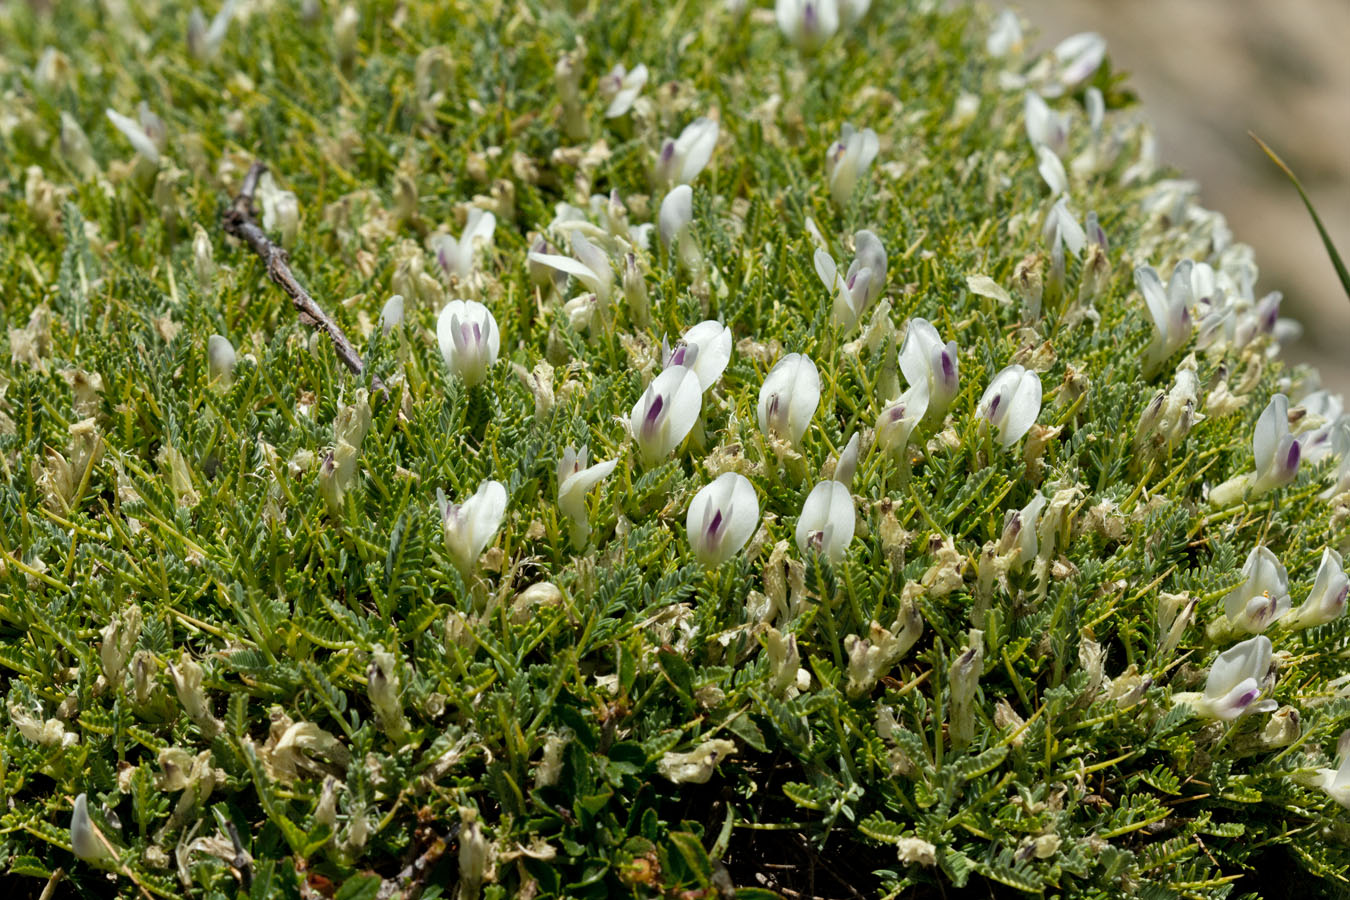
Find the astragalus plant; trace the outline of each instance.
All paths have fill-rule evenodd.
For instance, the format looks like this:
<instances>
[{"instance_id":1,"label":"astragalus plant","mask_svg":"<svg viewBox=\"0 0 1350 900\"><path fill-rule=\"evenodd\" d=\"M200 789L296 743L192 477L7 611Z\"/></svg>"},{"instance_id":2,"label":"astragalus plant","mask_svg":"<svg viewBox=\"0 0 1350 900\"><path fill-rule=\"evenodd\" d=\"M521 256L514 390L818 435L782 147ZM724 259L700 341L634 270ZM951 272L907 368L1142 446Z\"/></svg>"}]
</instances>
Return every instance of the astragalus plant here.
<instances>
[{"instance_id":1,"label":"astragalus plant","mask_svg":"<svg viewBox=\"0 0 1350 900\"><path fill-rule=\"evenodd\" d=\"M200 10L175 1L13 2L0 6L0 662L6 724L0 751L0 863L25 895L159 897L966 896L1217 897L1340 890L1350 858L1350 763L1345 548L1350 541L1350 433L1340 399L1280 360L1279 296L1260 289L1253 255L1199 199L1199 186L1158 168L1148 127L1094 33L1031 54L1016 15L960 5L781 0L774 9L728 4L230 0Z\"/></svg>"}]
</instances>

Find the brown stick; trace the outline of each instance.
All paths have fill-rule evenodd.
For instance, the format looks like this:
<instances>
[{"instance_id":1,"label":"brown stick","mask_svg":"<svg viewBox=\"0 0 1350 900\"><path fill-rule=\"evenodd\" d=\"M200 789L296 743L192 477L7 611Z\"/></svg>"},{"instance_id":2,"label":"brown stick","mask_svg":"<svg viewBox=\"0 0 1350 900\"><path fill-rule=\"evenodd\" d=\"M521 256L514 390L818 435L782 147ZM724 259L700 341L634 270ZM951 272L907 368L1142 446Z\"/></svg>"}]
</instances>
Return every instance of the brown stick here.
<instances>
[{"instance_id":1,"label":"brown stick","mask_svg":"<svg viewBox=\"0 0 1350 900\"><path fill-rule=\"evenodd\" d=\"M223 227L227 233L245 242L264 263L270 280L282 288L289 296L303 323L317 328L327 334L339 358L353 374L361 375L365 366L359 354L334 320L329 317L296 279L289 266L289 256L284 249L272 241L256 221L253 197L260 177L266 170L266 165L259 161L253 163L246 175L240 190L223 217Z\"/></svg>"}]
</instances>

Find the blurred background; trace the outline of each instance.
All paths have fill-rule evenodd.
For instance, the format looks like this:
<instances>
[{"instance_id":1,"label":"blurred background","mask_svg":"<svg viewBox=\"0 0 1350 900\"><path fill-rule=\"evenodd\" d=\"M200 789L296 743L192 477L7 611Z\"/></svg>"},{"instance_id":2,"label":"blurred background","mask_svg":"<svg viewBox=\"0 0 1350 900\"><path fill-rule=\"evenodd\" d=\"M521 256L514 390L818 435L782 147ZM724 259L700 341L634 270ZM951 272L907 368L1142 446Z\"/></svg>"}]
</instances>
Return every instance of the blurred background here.
<instances>
[{"instance_id":1,"label":"blurred background","mask_svg":"<svg viewBox=\"0 0 1350 900\"><path fill-rule=\"evenodd\" d=\"M1253 245L1261 272L1258 291L1281 290L1285 296L1282 313L1303 323L1304 337L1286 350L1290 359L1319 366L1326 386L1350 395L1350 305L1313 225L1291 184L1246 135L1253 130L1277 151L1301 179L1344 258L1350 263L1350 0L1012 0L1038 33L1030 36L1032 47L1047 48L1073 33L1090 29L1105 36L1114 68L1130 72L1131 83L1157 128L1160 162L1174 165L1201 184L1202 204L1225 214L1237 240Z\"/></svg>"}]
</instances>

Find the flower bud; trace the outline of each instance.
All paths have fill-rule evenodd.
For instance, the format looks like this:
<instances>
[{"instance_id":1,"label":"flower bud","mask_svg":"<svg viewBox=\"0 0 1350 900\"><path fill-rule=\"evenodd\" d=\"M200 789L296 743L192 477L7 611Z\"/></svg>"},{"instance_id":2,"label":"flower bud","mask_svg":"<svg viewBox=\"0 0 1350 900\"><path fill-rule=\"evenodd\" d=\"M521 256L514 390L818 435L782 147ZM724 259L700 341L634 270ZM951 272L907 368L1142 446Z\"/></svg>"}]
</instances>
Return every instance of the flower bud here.
<instances>
[{"instance_id":1,"label":"flower bud","mask_svg":"<svg viewBox=\"0 0 1350 900\"><path fill-rule=\"evenodd\" d=\"M63 111L60 116L61 126L59 146L64 161L83 178L87 180L96 179L100 173L100 167L94 156L91 142L77 120L70 113Z\"/></svg>"},{"instance_id":2,"label":"flower bud","mask_svg":"<svg viewBox=\"0 0 1350 900\"><path fill-rule=\"evenodd\" d=\"M840 452L836 461L833 475L833 479L846 487L850 486L859 461L860 447L860 435L855 432Z\"/></svg>"},{"instance_id":3,"label":"flower bud","mask_svg":"<svg viewBox=\"0 0 1350 900\"><path fill-rule=\"evenodd\" d=\"M136 121L109 108L105 111L108 119L127 140L139 154L151 163L157 165L160 161L160 152L158 147L142 127Z\"/></svg>"},{"instance_id":4,"label":"flower bud","mask_svg":"<svg viewBox=\"0 0 1350 900\"><path fill-rule=\"evenodd\" d=\"M839 27L839 10L837 0L776 0L775 9L776 22L783 35L803 53L812 53L817 50L836 33Z\"/></svg>"},{"instance_id":5,"label":"flower bud","mask_svg":"<svg viewBox=\"0 0 1350 900\"><path fill-rule=\"evenodd\" d=\"M859 180L866 175L879 150L878 135L870 127L860 132L855 130L851 124L845 123L842 129L840 139L830 146L827 156L827 166L830 194L835 205L842 208L848 204Z\"/></svg>"},{"instance_id":6,"label":"flower bud","mask_svg":"<svg viewBox=\"0 0 1350 900\"><path fill-rule=\"evenodd\" d=\"M1174 269L1165 291L1157 271L1150 266L1140 266L1134 271L1135 283L1143 296L1153 325L1153 335L1145 354L1144 371L1146 376L1152 375L1169 358L1189 341L1193 330L1189 307L1192 298L1191 283L1193 262L1183 259Z\"/></svg>"},{"instance_id":7,"label":"flower bud","mask_svg":"<svg viewBox=\"0 0 1350 900\"><path fill-rule=\"evenodd\" d=\"M387 336L396 328L403 324L405 308L403 294L394 294L382 305L379 321L382 333Z\"/></svg>"},{"instance_id":8,"label":"flower bud","mask_svg":"<svg viewBox=\"0 0 1350 900\"><path fill-rule=\"evenodd\" d=\"M586 497L590 490L612 473L619 460L614 459L587 467L587 449L584 445L579 452L568 446L557 466L558 491L557 496L558 506L571 521L573 544L579 549L583 548L590 529L586 506Z\"/></svg>"},{"instance_id":9,"label":"flower bud","mask_svg":"<svg viewBox=\"0 0 1350 900\"><path fill-rule=\"evenodd\" d=\"M842 560L854 536L855 514L852 496L846 486L832 480L818 483L807 497L796 527L796 542L803 555L814 551L833 564Z\"/></svg>"},{"instance_id":10,"label":"flower bud","mask_svg":"<svg viewBox=\"0 0 1350 900\"><path fill-rule=\"evenodd\" d=\"M209 292L212 288L215 272L215 264L213 258L213 249L207 231L199 224L195 224L192 248L195 275L199 286L204 292Z\"/></svg>"},{"instance_id":11,"label":"flower bud","mask_svg":"<svg viewBox=\"0 0 1350 900\"><path fill-rule=\"evenodd\" d=\"M236 351L230 341L225 336L214 334L209 337L207 351L209 380L216 388L227 389L233 381L233 372L237 359Z\"/></svg>"},{"instance_id":12,"label":"flower bud","mask_svg":"<svg viewBox=\"0 0 1350 900\"><path fill-rule=\"evenodd\" d=\"M485 380L491 367L497 361L500 344L500 332L493 316L486 306L476 301L452 300L440 311L437 324L438 343L447 367L452 375L460 379L468 387L476 386Z\"/></svg>"},{"instance_id":13,"label":"flower bud","mask_svg":"<svg viewBox=\"0 0 1350 900\"><path fill-rule=\"evenodd\" d=\"M622 270L622 287L630 318L635 328L644 329L650 325L650 305L644 277L640 268L635 254L629 253L625 255Z\"/></svg>"},{"instance_id":14,"label":"flower bud","mask_svg":"<svg viewBox=\"0 0 1350 900\"><path fill-rule=\"evenodd\" d=\"M204 672L201 667L184 651L181 655L179 662L176 666L171 664L168 668L179 701L190 718L206 738L210 739L219 734L223 727L222 723L212 715L209 703L202 686Z\"/></svg>"},{"instance_id":15,"label":"flower bud","mask_svg":"<svg viewBox=\"0 0 1350 900\"><path fill-rule=\"evenodd\" d=\"M83 861L100 866L107 867L116 863L116 857L109 843L100 830L93 822L88 812L86 793L82 793L74 800L70 829L71 844L74 855Z\"/></svg>"},{"instance_id":16,"label":"flower bud","mask_svg":"<svg viewBox=\"0 0 1350 900\"><path fill-rule=\"evenodd\" d=\"M688 511L686 525L690 546L695 558L707 568L716 568L738 554L758 527L760 516L758 499L752 484L745 476L734 472L726 472L704 487L693 498Z\"/></svg>"}]
</instances>

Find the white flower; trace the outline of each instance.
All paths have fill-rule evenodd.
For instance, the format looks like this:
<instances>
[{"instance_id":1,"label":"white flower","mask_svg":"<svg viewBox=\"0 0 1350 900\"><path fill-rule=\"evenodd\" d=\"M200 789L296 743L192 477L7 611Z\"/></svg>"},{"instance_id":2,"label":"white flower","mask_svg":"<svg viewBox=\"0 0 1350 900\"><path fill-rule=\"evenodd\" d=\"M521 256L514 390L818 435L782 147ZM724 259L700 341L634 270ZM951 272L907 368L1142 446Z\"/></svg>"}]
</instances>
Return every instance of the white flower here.
<instances>
[{"instance_id":1,"label":"white flower","mask_svg":"<svg viewBox=\"0 0 1350 900\"><path fill-rule=\"evenodd\" d=\"M1244 581L1224 597L1225 616L1233 626L1250 633L1259 633L1290 610L1287 570L1266 546L1258 546L1250 552L1243 569Z\"/></svg>"},{"instance_id":2,"label":"white flower","mask_svg":"<svg viewBox=\"0 0 1350 900\"><path fill-rule=\"evenodd\" d=\"M1106 41L1101 35L1094 32L1083 32L1064 39L1052 50L1052 55L1061 66L1054 76L1061 90L1071 90L1092 76L1104 59L1107 47Z\"/></svg>"},{"instance_id":3,"label":"white flower","mask_svg":"<svg viewBox=\"0 0 1350 900\"><path fill-rule=\"evenodd\" d=\"M883 409L877 421L875 429L877 445L893 456L902 457L914 430L930 408L929 390L925 382L919 382Z\"/></svg>"},{"instance_id":4,"label":"white flower","mask_svg":"<svg viewBox=\"0 0 1350 900\"><path fill-rule=\"evenodd\" d=\"M726 472L704 487L695 495L689 507L686 524L690 546L696 559L707 568L715 568L738 554L758 527L760 514L757 496L751 482L740 473Z\"/></svg>"},{"instance_id":5,"label":"white flower","mask_svg":"<svg viewBox=\"0 0 1350 900\"><path fill-rule=\"evenodd\" d=\"M830 480L818 483L807 497L797 524L795 535L799 550L804 554L813 550L832 563L836 563L843 558L854 535L855 513L852 496L846 486L837 481Z\"/></svg>"},{"instance_id":6,"label":"white flower","mask_svg":"<svg viewBox=\"0 0 1350 900\"><path fill-rule=\"evenodd\" d=\"M605 118L616 118L628 112L648 80L648 71L645 64L640 64L628 71L623 64L616 64L607 75L601 80L600 89L602 96L611 101L605 113Z\"/></svg>"},{"instance_id":7,"label":"white flower","mask_svg":"<svg viewBox=\"0 0 1350 900\"><path fill-rule=\"evenodd\" d=\"M528 260L575 277L596 295L598 301L607 307L613 286L614 273L608 257L599 247L589 241L578 230L572 230L570 237L575 258L554 254L532 251L528 255Z\"/></svg>"},{"instance_id":8,"label":"white flower","mask_svg":"<svg viewBox=\"0 0 1350 900\"><path fill-rule=\"evenodd\" d=\"M1301 457L1301 442L1291 434L1288 419L1288 398L1283 394L1275 394L1256 422L1253 437L1253 449L1256 467L1255 478L1251 486L1252 496L1258 496L1292 481L1297 474Z\"/></svg>"},{"instance_id":9,"label":"white flower","mask_svg":"<svg viewBox=\"0 0 1350 900\"><path fill-rule=\"evenodd\" d=\"M814 362L802 354L790 353L783 357L766 376L759 395L757 410L759 427L765 435L776 435L795 444L799 444L816 411L821 396L821 380Z\"/></svg>"},{"instance_id":10,"label":"white flower","mask_svg":"<svg viewBox=\"0 0 1350 900\"><path fill-rule=\"evenodd\" d=\"M1045 242L1053 253L1062 253L1065 246L1074 257L1080 255L1087 242L1087 234L1067 206L1067 197L1060 197L1047 214L1042 235Z\"/></svg>"},{"instance_id":11,"label":"white flower","mask_svg":"<svg viewBox=\"0 0 1350 900\"><path fill-rule=\"evenodd\" d=\"M441 352L450 372L471 387L484 381L491 366L497 361L500 345L500 333L492 313L483 304L476 301L453 300L445 305L438 317L437 334Z\"/></svg>"},{"instance_id":12,"label":"white flower","mask_svg":"<svg viewBox=\"0 0 1350 900\"><path fill-rule=\"evenodd\" d=\"M138 153L152 163L157 165L160 161L160 150L138 122L108 107L105 114L110 121L123 135Z\"/></svg>"},{"instance_id":13,"label":"white flower","mask_svg":"<svg viewBox=\"0 0 1350 900\"><path fill-rule=\"evenodd\" d=\"M715 148L719 134L719 127L716 121L707 117L700 117L686 127L677 139L667 138L663 144L658 159L656 169L658 183L665 185L687 184L693 181L708 163Z\"/></svg>"},{"instance_id":14,"label":"white flower","mask_svg":"<svg viewBox=\"0 0 1350 900\"><path fill-rule=\"evenodd\" d=\"M231 342L225 336L214 334L209 337L207 351L209 381L222 388L228 388L233 380L233 372L237 359L236 351Z\"/></svg>"},{"instance_id":15,"label":"white flower","mask_svg":"<svg viewBox=\"0 0 1350 900\"><path fill-rule=\"evenodd\" d=\"M692 190L688 184L680 184L671 190L662 201L658 217L658 228L663 245L669 249L674 241L683 244L693 219L692 198Z\"/></svg>"},{"instance_id":16,"label":"white flower","mask_svg":"<svg viewBox=\"0 0 1350 900\"><path fill-rule=\"evenodd\" d=\"M1343 402L1341 397L1326 390L1318 390L1303 397L1297 404L1304 412L1304 418L1300 425L1299 442L1302 459L1311 464L1319 462L1334 451L1334 434L1343 421Z\"/></svg>"},{"instance_id":17,"label":"white flower","mask_svg":"<svg viewBox=\"0 0 1350 900\"><path fill-rule=\"evenodd\" d=\"M1350 754L1345 755L1337 769L1322 768L1317 771L1318 781L1317 785L1327 792L1336 803L1350 810Z\"/></svg>"},{"instance_id":18,"label":"white flower","mask_svg":"<svg viewBox=\"0 0 1350 900\"><path fill-rule=\"evenodd\" d=\"M996 18L986 40L986 51L991 57L1001 58L1021 49L1023 42L1023 36L1017 14L1013 10L1004 8Z\"/></svg>"},{"instance_id":19,"label":"white flower","mask_svg":"<svg viewBox=\"0 0 1350 900\"><path fill-rule=\"evenodd\" d=\"M1104 96L1098 87L1090 87L1085 94L1085 105L1088 115L1089 125L1094 135L1100 135L1106 112Z\"/></svg>"},{"instance_id":20,"label":"white flower","mask_svg":"<svg viewBox=\"0 0 1350 900\"><path fill-rule=\"evenodd\" d=\"M1053 197L1068 192L1068 181L1067 174L1062 162L1054 150L1042 144L1036 146L1039 172L1050 188Z\"/></svg>"},{"instance_id":21,"label":"white flower","mask_svg":"<svg viewBox=\"0 0 1350 900\"><path fill-rule=\"evenodd\" d=\"M481 248L492 246L496 223L495 214L473 206L468 213L464 229L458 240L449 234L443 234L433 239L432 248L441 267L447 275L453 275L462 281L467 280L472 273L476 258Z\"/></svg>"},{"instance_id":22,"label":"white flower","mask_svg":"<svg viewBox=\"0 0 1350 900\"><path fill-rule=\"evenodd\" d=\"M939 419L945 414L959 387L959 351L955 341L943 343L937 330L928 320L917 317L909 320L905 338L899 353L899 364L906 381L913 387L923 386L926 394L925 410L919 414Z\"/></svg>"},{"instance_id":23,"label":"white flower","mask_svg":"<svg viewBox=\"0 0 1350 900\"><path fill-rule=\"evenodd\" d=\"M1344 613L1350 591L1350 581L1345 572L1342 556L1335 550L1326 547L1311 590L1306 600L1284 620L1288 628L1303 628L1321 625L1331 622Z\"/></svg>"},{"instance_id":24,"label":"white flower","mask_svg":"<svg viewBox=\"0 0 1350 900\"><path fill-rule=\"evenodd\" d=\"M1011 510L1007 512L997 551L1001 555L1006 555L1009 569L1016 570L1035 558L1039 552L1038 531L1042 512L1047 504L1047 499L1038 491L1029 502L1020 510Z\"/></svg>"},{"instance_id":25,"label":"white flower","mask_svg":"<svg viewBox=\"0 0 1350 900\"><path fill-rule=\"evenodd\" d=\"M1057 153L1064 149L1067 141L1069 119L1067 115L1053 111L1042 97L1034 91L1028 91L1025 96L1024 113L1027 134L1033 145L1045 145Z\"/></svg>"},{"instance_id":26,"label":"white flower","mask_svg":"<svg viewBox=\"0 0 1350 900\"><path fill-rule=\"evenodd\" d=\"M195 6L189 16L187 39L189 51L193 56L201 60L209 60L217 54L227 34L238 0L226 0L208 25L201 10Z\"/></svg>"},{"instance_id":27,"label":"white flower","mask_svg":"<svg viewBox=\"0 0 1350 900\"><path fill-rule=\"evenodd\" d=\"M813 259L817 274L825 286L833 295L832 321L844 329L851 329L858 322L870 303L884 291L887 265L886 252L878 237L870 230L861 230L855 234L856 255L846 273L840 273L834 260L824 248L817 246Z\"/></svg>"},{"instance_id":28,"label":"white flower","mask_svg":"<svg viewBox=\"0 0 1350 900\"><path fill-rule=\"evenodd\" d=\"M557 498L558 506L573 524L573 539L576 544L583 545L590 531L586 506L586 497L590 490L612 473L618 462L617 458L587 467L587 447L583 446L579 451L568 446L557 466L558 493Z\"/></svg>"},{"instance_id":29,"label":"white flower","mask_svg":"<svg viewBox=\"0 0 1350 900\"><path fill-rule=\"evenodd\" d=\"M664 370L654 378L632 409L630 420L631 430L643 462L649 464L662 460L676 449L697 423L701 412L702 391L698 377L693 370L683 366L674 366Z\"/></svg>"},{"instance_id":30,"label":"white flower","mask_svg":"<svg viewBox=\"0 0 1350 900\"><path fill-rule=\"evenodd\" d=\"M839 10L836 0L776 0L775 15L778 26L783 35L801 51L805 53L813 52L835 34L839 27Z\"/></svg>"},{"instance_id":31,"label":"white flower","mask_svg":"<svg viewBox=\"0 0 1350 900\"><path fill-rule=\"evenodd\" d=\"M1258 635L1232 647L1217 656L1209 672L1203 696L1198 703L1201 712L1215 718L1231 721L1249 712L1271 712L1279 705L1272 699L1258 701L1272 661L1273 648L1270 639L1262 635Z\"/></svg>"},{"instance_id":32,"label":"white flower","mask_svg":"<svg viewBox=\"0 0 1350 900\"><path fill-rule=\"evenodd\" d=\"M663 340L663 367L683 366L692 369L698 378L701 389L704 393L720 379L731 358L733 346L733 335L729 328L714 320L706 320L695 325L686 331L672 348Z\"/></svg>"},{"instance_id":33,"label":"white flower","mask_svg":"<svg viewBox=\"0 0 1350 900\"><path fill-rule=\"evenodd\" d=\"M879 150L879 140L876 132L869 128L857 132L849 122L842 126L840 138L830 146L827 156L828 181L832 200L839 207L845 206L849 201L859 180L866 175Z\"/></svg>"},{"instance_id":34,"label":"white flower","mask_svg":"<svg viewBox=\"0 0 1350 900\"><path fill-rule=\"evenodd\" d=\"M82 793L74 800L70 829L72 849L76 857L86 862L103 865L110 865L116 861L116 857L109 847L106 840L89 815L86 794Z\"/></svg>"},{"instance_id":35,"label":"white flower","mask_svg":"<svg viewBox=\"0 0 1350 900\"><path fill-rule=\"evenodd\" d=\"M1165 291L1157 271L1150 266L1141 266L1135 269L1134 276L1136 284L1143 296L1154 327L1153 337L1146 351L1144 368L1146 375L1154 372L1170 357L1184 346L1191 338L1192 324L1190 313L1192 261L1183 259L1174 269Z\"/></svg>"},{"instance_id":36,"label":"white flower","mask_svg":"<svg viewBox=\"0 0 1350 900\"><path fill-rule=\"evenodd\" d=\"M443 492L438 489L437 496L442 518L443 534L446 548L456 566L466 574L475 570L479 558L493 539L503 520L508 499L505 486L498 481L488 480L483 482L472 496L461 504L448 504Z\"/></svg>"},{"instance_id":37,"label":"white flower","mask_svg":"<svg viewBox=\"0 0 1350 900\"><path fill-rule=\"evenodd\" d=\"M998 433L999 442L1006 450L1021 439L1035 422L1041 409L1042 387L1038 374L1017 364L1013 364L1000 371L994 378L979 403L977 415L988 422Z\"/></svg>"}]
</instances>

